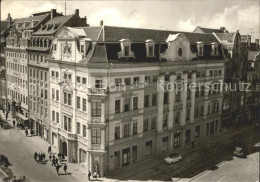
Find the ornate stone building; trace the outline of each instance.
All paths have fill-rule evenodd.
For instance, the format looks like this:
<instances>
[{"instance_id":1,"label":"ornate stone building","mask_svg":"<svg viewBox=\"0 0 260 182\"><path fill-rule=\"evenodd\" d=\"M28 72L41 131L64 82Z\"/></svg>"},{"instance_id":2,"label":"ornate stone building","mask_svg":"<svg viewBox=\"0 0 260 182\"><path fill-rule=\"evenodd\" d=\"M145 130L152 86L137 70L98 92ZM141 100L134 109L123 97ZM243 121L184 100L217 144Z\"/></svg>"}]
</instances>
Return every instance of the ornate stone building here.
<instances>
[{"instance_id":1,"label":"ornate stone building","mask_svg":"<svg viewBox=\"0 0 260 182\"><path fill-rule=\"evenodd\" d=\"M54 149L65 154L70 162L85 163L89 171L97 170L101 177L106 173L142 160L166 151L177 151L184 147L190 146L192 142L197 143L203 138L216 133L220 131L221 123L222 93L219 88L219 83L223 82L225 60L222 46L216 37L212 34L184 33L169 31L124 28L104 26L98 27L86 27L78 28L64 27L56 36L53 42L52 57L49 61L50 93L51 143ZM189 85L196 85L193 90L186 89ZM181 91L176 85L184 86Z\"/></svg>"}]
</instances>

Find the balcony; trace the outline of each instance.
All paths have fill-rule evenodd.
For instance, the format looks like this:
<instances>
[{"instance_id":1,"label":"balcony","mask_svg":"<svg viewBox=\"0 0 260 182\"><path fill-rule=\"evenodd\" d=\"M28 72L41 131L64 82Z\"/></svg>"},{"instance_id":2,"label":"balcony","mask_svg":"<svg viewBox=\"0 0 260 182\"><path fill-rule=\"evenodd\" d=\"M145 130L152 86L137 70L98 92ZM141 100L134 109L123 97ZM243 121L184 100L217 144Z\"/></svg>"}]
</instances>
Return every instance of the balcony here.
<instances>
[{"instance_id":1,"label":"balcony","mask_svg":"<svg viewBox=\"0 0 260 182\"><path fill-rule=\"evenodd\" d=\"M136 116L142 113L143 113L143 109L138 109L136 110L132 110L120 113L116 113L114 114L114 118L112 119L117 119L129 117Z\"/></svg>"},{"instance_id":2,"label":"balcony","mask_svg":"<svg viewBox=\"0 0 260 182\"><path fill-rule=\"evenodd\" d=\"M91 150L101 150L101 144L91 144Z\"/></svg>"},{"instance_id":3,"label":"balcony","mask_svg":"<svg viewBox=\"0 0 260 182\"><path fill-rule=\"evenodd\" d=\"M103 88L90 88L90 93L93 94L105 95L107 93L107 89Z\"/></svg>"},{"instance_id":4,"label":"balcony","mask_svg":"<svg viewBox=\"0 0 260 182\"><path fill-rule=\"evenodd\" d=\"M91 120L92 125L93 124L97 124L101 123L101 117L92 117Z\"/></svg>"}]
</instances>

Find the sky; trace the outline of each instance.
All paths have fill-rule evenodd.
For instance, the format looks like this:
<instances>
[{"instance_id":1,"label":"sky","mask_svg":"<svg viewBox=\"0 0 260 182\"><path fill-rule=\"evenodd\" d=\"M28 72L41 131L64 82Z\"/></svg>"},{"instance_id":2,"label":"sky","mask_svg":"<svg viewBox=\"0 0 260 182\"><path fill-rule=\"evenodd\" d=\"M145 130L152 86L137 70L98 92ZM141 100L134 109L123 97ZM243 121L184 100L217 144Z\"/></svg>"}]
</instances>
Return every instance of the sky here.
<instances>
[{"instance_id":1,"label":"sky","mask_svg":"<svg viewBox=\"0 0 260 182\"><path fill-rule=\"evenodd\" d=\"M184 31L192 32L197 26L211 28L217 28L224 27L230 32L234 32L238 30L242 34L252 34L252 39L259 38L260 30L260 0L170 0L166 1L162 0L144 0L140 1L136 0L126 1L90 1L80 0L82 1L66 0L66 14L73 14L75 9L79 9L80 15L82 17L87 16L89 26L98 26L102 19L105 25L142 28L157 29ZM56 1L52 0L44 0L46 1L34 0L29 1L21 0L1 0L1 19L6 19L9 12L12 18L19 18L29 16L33 13L44 11L48 11L53 8L65 15L65 0L60 0Z\"/></svg>"}]
</instances>

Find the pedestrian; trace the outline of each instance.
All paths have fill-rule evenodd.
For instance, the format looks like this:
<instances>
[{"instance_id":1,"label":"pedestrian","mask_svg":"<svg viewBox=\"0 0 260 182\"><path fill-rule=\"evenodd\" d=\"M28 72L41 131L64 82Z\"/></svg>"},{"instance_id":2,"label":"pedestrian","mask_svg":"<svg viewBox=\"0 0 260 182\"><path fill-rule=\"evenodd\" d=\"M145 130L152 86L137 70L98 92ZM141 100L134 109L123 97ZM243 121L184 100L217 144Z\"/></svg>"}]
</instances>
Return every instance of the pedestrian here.
<instances>
[{"instance_id":1,"label":"pedestrian","mask_svg":"<svg viewBox=\"0 0 260 182\"><path fill-rule=\"evenodd\" d=\"M55 157L53 157L52 162L52 166L55 166L55 160L56 162Z\"/></svg>"},{"instance_id":2,"label":"pedestrian","mask_svg":"<svg viewBox=\"0 0 260 182\"><path fill-rule=\"evenodd\" d=\"M67 168L67 165L65 163L64 167L64 171L66 175Z\"/></svg>"},{"instance_id":3,"label":"pedestrian","mask_svg":"<svg viewBox=\"0 0 260 182\"><path fill-rule=\"evenodd\" d=\"M37 155L38 155L36 151L34 154L34 159L37 160Z\"/></svg>"},{"instance_id":4,"label":"pedestrian","mask_svg":"<svg viewBox=\"0 0 260 182\"><path fill-rule=\"evenodd\" d=\"M42 163L42 154L39 154L39 162Z\"/></svg>"},{"instance_id":5,"label":"pedestrian","mask_svg":"<svg viewBox=\"0 0 260 182\"><path fill-rule=\"evenodd\" d=\"M28 135L28 130L26 128L25 133L27 137Z\"/></svg>"},{"instance_id":6,"label":"pedestrian","mask_svg":"<svg viewBox=\"0 0 260 182\"><path fill-rule=\"evenodd\" d=\"M93 179L94 177L97 181L97 173L98 172L94 171L93 175Z\"/></svg>"},{"instance_id":7,"label":"pedestrian","mask_svg":"<svg viewBox=\"0 0 260 182\"><path fill-rule=\"evenodd\" d=\"M55 164L58 165L59 165L58 162L58 158L55 158Z\"/></svg>"},{"instance_id":8,"label":"pedestrian","mask_svg":"<svg viewBox=\"0 0 260 182\"><path fill-rule=\"evenodd\" d=\"M57 174L59 175L59 170L60 166L58 164L56 167Z\"/></svg>"},{"instance_id":9,"label":"pedestrian","mask_svg":"<svg viewBox=\"0 0 260 182\"><path fill-rule=\"evenodd\" d=\"M52 155L50 153L49 157L49 161L53 160L52 159Z\"/></svg>"},{"instance_id":10,"label":"pedestrian","mask_svg":"<svg viewBox=\"0 0 260 182\"><path fill-rule=\"evenodd\" d=\"M39 154L37 154L36 160L39 164Z\"/></svg>"},{"instance_id":11,"label":"pedestrian","mask_svg":"<svg viewBox=\"0 0 260 182\"><path fill-rule=\"evenodd\" d=\"M45 162L46 155L45 157L45 153L43 153L43 159Z\"/></svg>"},{"instance_id":12,"label":"pedestrian","mask_svg":"<svg viewBox=\"0 0 260 182\"><path fill-rule=\"evenodd\" d=\"M15 127L15 120L13 120L13 127Z\"/></svg>"},{"instance_id":13,"label":"pedestrian","mask_svg":"<svg viewBox=\"0 0 260 182\"><path fill-rule=\"evenodd\" d=\"M90 182L91 173L92 172L88 171L88 179Z\"/></svg>"},{"instance_id":14,"label":"pedestrian","mask_svg":"<svg viewBox=\"0 0 260 182\"><path fill-rule=\"evenodd\" d=\"M51 146L49 146L48 149L48 153L51 153Z\"/></svg>"}]
</instances>

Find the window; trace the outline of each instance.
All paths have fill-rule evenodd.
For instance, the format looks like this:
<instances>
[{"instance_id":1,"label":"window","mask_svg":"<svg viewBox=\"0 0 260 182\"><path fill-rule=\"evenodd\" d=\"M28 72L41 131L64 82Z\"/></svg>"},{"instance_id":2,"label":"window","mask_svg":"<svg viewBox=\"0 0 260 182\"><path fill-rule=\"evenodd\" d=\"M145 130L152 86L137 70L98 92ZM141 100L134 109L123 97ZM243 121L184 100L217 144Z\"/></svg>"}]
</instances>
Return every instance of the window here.
<instances>
[{"instance_id":1,"label":"window","mask_svg":"<svg viewBox=\"0 0 260 182\"><path fill-rule=\"evenodd\" d=\"M163 137L162 140L162 150L167 150L168 146L168 137Z\"/></svg>"},{"instance_id":2,"label":"window","mask_svg":"<svg viewBox=\"0 0 260 182\"><path fill-rule=\"evenodd\" d=\"M83 98L82 100L83 106L82 110L84 111L88 110L86 108L87 104L86 103L86 99Z\"/></svg>"},{"instance_id":3,"label":"window","mask_svg":"<svg viewBox=\"0 0 260 182\"><path fill-rule=\"evenodd\" d=\"M52 88L52 100L55 100L55 90L56 89Z\"/></svg>"},{"instance_id":4,"label":"window","mask_svg":"<svg viewBox=\"0 0 260 182\"><path fill-rule=\"evenodd\" d=\"M125 98L124 101L125 102L124 105L124 110L125 112L130 110L130 98Z\"/></svg>"},{"instance_id":5,"label":"window","mask_svg":"<svg viewBox=\"0 0 260 182\"><path fill-rule=\"evenodd\" d=\"M152 153L152 141L148 141L147 143L146 141L145 154L146 156L149 155L153 154Z\"/></svg>"},{"instance_id":6,"label":"window","mask_svg":"<svg viewBox=\"0 0 260 182\"><path fill-rule=\"evenodd\" d=\"M168 92L164 92L164 104L168 104Z\"/></svg>"},{"instance_id":7,"label":"window","mask_svg":"<svg viewBox=\"0 0 260 182\"><path fill-rule=\"evenodd\" d=\"M136 161L137 161L137 146L133 146L132 151L133 155L132 158L133 162Z\"/></svg>"},{"instance_id":8,"label":"window","mask_svg":"<svg viewBox=\"0 0 260 182\"><path fill-rule=\"evenodd\" d=\"M81 83L81 78L77 76L76 81L78 82L76 83Z\"/></svg>"},{"instance_id":9,"label":"window","mask_svg":"<svg viewBox=\"0 0 260 182\"><path fill-rule=\"evenodd\" d=\"M52 121L55 121L55 111L52 110ZM34 104L35 106L35 103Z\"/></svg>"},{"instance_id":10,"label":"window","mask_svg":"<svg viewBox=\"0 0 260 182\"><path fill-rule=\"evenodd\" d=\"M137 110L138 108L138 97L133 97L133 110Z\"/></svg>"},{"instance_id":11,"label":"window","mask_svg":"<svg viewBox=\"0 0 260 182\"><path fill-rule=\"evenodd\" d=\"M150 83L150 76L145 76L145 83Z\"/></svg>"},{"instance_id":12,"label":"window","mask_svg":"<svg viewBox=\"0 0 260 182\"><path fill-rule=\"evenodd\" d=\"M77 96L77 109L80 109L81 103L80 104L81 98Z\"/></svg>"},{"instance_id":13,"label":"window","mask_svg":"<svg viewBox=\"0 0 260 182\"><path fill-rule=\"evenodd\" d=\"M86 125L83 125L83 137L86 137Z\"/></svg>"},{"instance_id":14,"label":"window","mask_svg":"<svg viewBox=\"0 0 260 182\"><path fill-rule=\"evenodd\" d=\"M157 94L156 93L152 95L152 106L156 106L157 104Z\"/></svg>"},{"instance_id":15,"label":"window","mask_svg":"<svg viewBox=\"0 0 260 182\"><path fill-rule=\"evenodd\" d=\"M81 128L81 126L79 122L77 122L77 134L80 134Z\"/></svg>"},{"instance_id":16,"label":"window","mask_svg":"<svg viewBox=\"0 0 260 182\"><path fill-rule=\"evenodd\" d=\"M181 79L181 73L177 73L177 80Z\"/></svg>"},{"instance_id":17,"label":"window","mask_svg":"<svg viewBox=\"0 0 260 182\"><path fill-rule=\"evenodd\" d=\"M202 71L202 77L205 77L206 73L205 71Z\"/></svg>"},{"instance_id":18,"label":"window","mask_svg":"<svg viewBox=\"0 0 260 182\"><path fill-rule=\"evenodd\" d=\"M64 93L64 104L67 104L67 101L68 95L65 91Z\"/></svg>"},{"instance_id":19,"label":"window","mask_svg":"<svg viewBox=\"0 0 260 182\"><path fill-rule=\"evenodd\" d=\"M87 83L86 78L83 77L82 80L82 84L86 84Z\"/></svg>"},{"instance_id":20,"label":"window","mask_svg":"<svg viewBox=\"0 0 260 182\"><path fill-rule=\"evenodd\" d=\"M120 139L120 126L116 126L115 129L115 140Z\"/></svg>"},{"instance_id":21,"label":"window","mask_svg":"<svg viewBox=\"0 0 260 182\"><path fill-rule=\"evenodd\" d=\"M144 107L149 107L149 95L145 95L144 102Z\"/></svg>"},{"instance_id":22,"label":"window","mask_svg":"<svg viewBox=\"0 0 260 182\"><path fill-rule=\"evenodd\" d=\"M125 85L130 85L131 83L131 78L126 78L124 79Z\"/></svg>"},{"instance_id":23,"label":"window","mask_svg":"<svg viewBox=\"0 0 260 182\"><path fill-rule=\"evenodd\" d=\"M124 46L125 50L124 48L124 56L129 56L130 54L129 55L130 51L130 46Z\"/></svg>"},{"instance_id":24,"label":"window","mask_svg":"<svg viewBox=\"0 0 260 182\"><path fill-rule=\"evenodd\" d=\"M120 105L120 100L116 100L115 103L115 113L120 113L120 109L121 103Z\"/></svg>"},{"instance_id":25,"label":"window","mask_svg":"<svg viewBox=\"0 0 260 182\"><path fill-rule=\"evenodd\" d=\"M219 70L218 73L218 75L222 75L222 70Z\"/></svg>"},{"instance_id":26,"label":"window","mask_svg":"<svg viewBox=\"0 0 260 182\"><path fill-rule=\"evenodd\" d=\"M140 79L139 77L134 77L133 80L133 84L138 84Z\"/></svg>"},{"instance_id":27,"label":"window","mask_svg":"<svg viewBox=\"0 0 260 182\"><path fill-rule=\"evenodd\" d=\"M153 75L153 82L157 82L157 77L158 79L157 75Z\"/></svg>"},{"instance_id":28,"label":"window","mask_svg":"<svg viewBox=\"0 0 260 182\"><path fill-rule=\"evenodd\" d=\"M122 79L120 78L116 78L115 81L116 86L120 86L122 82Z\"/></svg>"},{"instance_id":29,"label":"window","mask_svg":"<svg viewBox=\"0 0 260 182\"><path fill-rule=\"evenodd\" d=\"M137 134L137 128L138 122L134 122L133 125L133 135Z\"/></svg>"},{"instance_id":30,"label":"window","mask_svg":"<svg viewBox=\"0 0 260 182\"><path fill-rule=\"evenodd\" d=\"M53 71L51 71L51 76L54 77L55 76L55 72Z\"/></svg>"},{"instance_id":31,"label":"window","mask_svg":"<svg viewBox=\"0 0 260 182\"><path fill-rule=\"evenodd\" d=\"M204 106L202 104L200 111L200 116L203 116L204 112Z\"/></svg>"},{"instance_id":32,"label":"window","mask_svg":"<svg viewBox=\"0 0 260 182\"><path fill-rule=\"evenodd\" d=\"M154 51L153 50L153 46L151 45L149 46L148 47L148 56L153 56Z\"/></svg>"},{"instance_id":33,"label":"window","mask_svg":"<svg viewBox=\"0 0 260 182\"><path fill-rule=\"evenodd\" d=\"M149 121L150 120L146 119L145 118L143 126L143 130L144 132L148 131Z\"/></svg>"},{"instance_id":34,"label":"window","mask_svg":"<svg viewBox=\"0 0 260 182\"><path fill-rule=\"evenodd\" d=\"M211 76L213 76L213 71L211 69L209 72L210 77Z\"/></svg>"},{"instance_id":35,"label":"window","mask_svg":"<svg viewBox=\"0 0 260 182\"><path fill-rule=\"evenodd\" d=\"M179 123L179 118L180 120L179 115L180 117L180 112L178 110L176 113L175 119L175 123Z\"/></svg>"},{"instance_id":36,"label":"window","mask_svg":"<svg viewBox=\"0 0 260 182\"><path fill-rule=\"evenodd\" d=\"M100 117L101 115L101 102L92 102L92 117Z\"/></svg>"},{"instance_id":37,"label":"window","mask_svg":"<svg viewBox=\"0 0 260 182\"><path fill-rule=\"evenodd\" d=\"M164 128L168 126L168 116L169 115L165 114L163 116L163 126Z\"/></svg>"},{"instance_id":38,"label":"window","mask_svg":"<svg viewBox=\"0 0 260 182\"><path fill-rule=\"evenodd\" d=\"M194 117L198 117L199 112L199 108L200 107L196 106L194 114Z\"/></svg>"},{"instance_id":39,"label":"window","mask_svg":"<svg viewBox=\"0 0 260 182\"><path fill-rule=\"evenodd\" d=\"M192 78L192 73L190 72L188 72L188 78Z\"/></svg>"},{"instance_id":40,"label":"window","mask_svg":"<svg viewBox=\"0 0 260 182\"><path fill-rule=\"evenodd\" d=\"M208 104L208 114L211 114L211 106L212 105Z\"/></svg>"},{"instance_id":41,"label":"window","mask_svg":"<svg viewBox=\"0 0 260 182\"><path fill-rule=\"evenodd\" d=\"M151 127L152 131L154 129L156 129L156 117L153 117L151 123Z\"/></svg>"},{"instance_id":42,"label":"window","mask_svg":"<svg viewBox=\"0 0 260 182\"><path fill-rule=\"evenodd\" d=\"M197 126L196 127L195 132L195 136L196 138L200 137L200 125L199 125Z\"/></svg>"},{"instance_id":43,"label":"window","mask_svg":"<svg viewBox=\"0 0 260 182\"><path fill-rule=\"evenodd\" d=\"M191 130L189 128L187 131L186 129L185 136L185 141L186 143L190 142L190 132Z\"/></svg>"},{"instance_id":44,"label":"window","mask_svg":"<svg viewBox=\"0 0 260 182\"><path fill-rule=\"evenodd\" d=\"M72 118L68 117L68 131L71 132L71 119Z\"/></svg>"},{"instance_id":45,"label":"window","mask_svg":"<svg viewBox=\"0 0 260 182\"><path fill-rule=\"evenodd\" d=\"M102 88L102 80L95 80L95 88Z\"/></svg>"},{"instance_id":46,"label":"window","mask_svg":"<svg viewBox=\"0 0 260 182\"><path fill-rule=\"evenodd\" d=\"M84 45L80 45L80 49L81 53L84 53Z\"/></svg>"},{"instance_id":47,"label":"window","mask_svg":"<svg viewBox=\"0 0 260 182\"><path fill-rule=\"evenodd\" d=\"M68 93L68 105L71 105L71 95L72 94Z\"/></svg>"},{"instance_id":48,"label":"window","mask_svg":"<svg viewBox=\"0 0 260 182\"><path fill-rule=\"evenodd\" d=\"M176 148L180 146L180 133L178 132L179 133L175 133L174 136L174 148Z\"/></svg>"},{"instance_id":49,"label":"window","mask_svg":"<svg viewBox=\"0 0 260 182\"><path fill-rule=\"evenodd\" d=\"M201 46L199 46L199 55L197 56L202 56L203 54L203 47Z\"/></svg>"},{"instance_id":50,"label":"window","mask_svg":"<svg viewBox=\"0 0 260 182\"><path fill-rule=\"evenodd\" d=\"M121 165L125 166L130 164L130 150L128 147L127 149L123 149L123 153L122 151L123 155L123 164Z\"/></svg>"},{"instance_id":51,"label":"window","mask_svg":"<svg viewBox=\"0 0 260 182\"><path fill-rule=\"evenodd\" d=\"M56 112L56 122L59 123L59 114L60 113Z\"/></svg>"},{"instance_id":52,"label":"window","mask_svg":"<svg viewBox=\"0 0 260 182\"><path fill-rule=\"evenodd\" d=\"M124 127L124 137L128 137L130 134L130 124L125 124Z\"/></svg>"},{"instance_id":53,"label":"window","mask_svg":"<svg viewBox=\"0 0 260 182\"><path fill-rule=\"evenodd\" d=\"M99 128L92 128L91 132L92 136L92 144L101 144L101 129Z\"/></svg>"},{"instance_id":54,"label":"window","mask_svg":"<svg viewBox=\"0 0 260 182\"><path fill-rule=\"evenodd\" d=\"M59 101L59 90L56 90L56 101Z\"/></svg>"}]
</instances>

